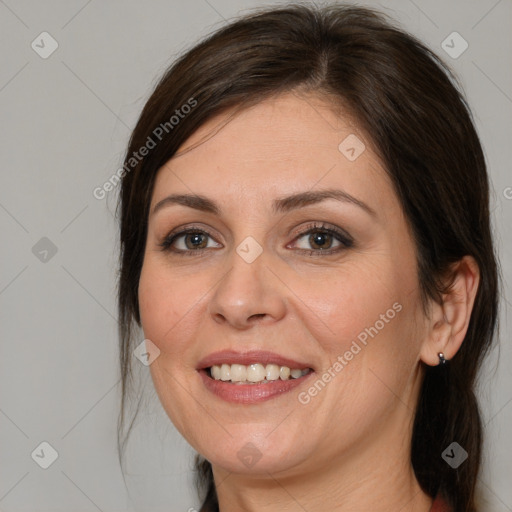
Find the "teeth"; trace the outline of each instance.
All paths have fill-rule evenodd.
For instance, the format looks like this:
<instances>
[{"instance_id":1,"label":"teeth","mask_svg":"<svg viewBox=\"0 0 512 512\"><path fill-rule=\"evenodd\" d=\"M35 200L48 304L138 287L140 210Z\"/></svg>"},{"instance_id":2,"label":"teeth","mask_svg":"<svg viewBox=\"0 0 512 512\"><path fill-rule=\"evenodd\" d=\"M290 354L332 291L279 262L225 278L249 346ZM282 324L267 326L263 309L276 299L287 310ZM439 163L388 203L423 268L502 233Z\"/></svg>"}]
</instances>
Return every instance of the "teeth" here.
<instances>
[{"instance_id":1,"label":"teeth","mask_svg":"<svg viewBox=\"0 0 512 512\"><path fill-rule=\"evenodd\" d=\"M230 371L231 381L234 382L243 382L247 380L247 367L243 365L236 364L232 364L231 367Z\"/></svg>"},{"instance_id":2,"label":"teeth","mask_svg":"<svg viewBox=\"0 0 512 512\"><path fill-rule=\"evenodd\" d=\"M231 371L231 366L226 364L223 364L220 368L220 380L227 381L231 379L230 373Z\"/></svg>"},{"instance_id":3,"label":"teeth","mask_svg":"<svg viewBox=\"0 0 512 512\"><path fill-rule=\"evenodd\" d=\"M290 368L285 366L281 366L280 369L280 379L283 380L288 380L291 374L291 372Z\"/></svg>"},{"instance_id":4,"label":"teeth","mask_svg":"<svg viewBox=\"0 0 512 512\"><path fill-rule=\"evenodd\" d=\"M266 379L267 381L271 381L278 380L280 375L280 368L278 365L274 364L268 364L266 367Z\"/></svg>"},{"instance_id":5,"label":"teeth","mask_svg":"<svg viewBox=\"0 0 512 512\"><path fill-rule=\"evenodd\" d=\"M216 365L211 367L211 376L216 380L220 380L222 374L221 367Z\"/></svg>"},{"instance_id":6,"label":"teeth","mask_svg":"<svg viewBox=\"0 0 512 512\"><path fill-rule=\"evenodd\" d=\"M216 380L228 381L236 383L263 383L280 379L285 380L296 379L310 372L310 368L302 369L291 369L285 366L280 366L276 364L269 364L265 365L258 363L254 363L248 366L237 364L228 365L230 364L215 365L210 368L211 377Z\"/></svg>"},{"instance_id":7,"label":"teeth","mask_svg":"<svg viewBox=\"0 0 512 512\"><path fill-rule=\"evenodd\" d=\"M266 369L263 365L259 364L252 364L247 367L246 376L246 380L250 382L259 382L265 379L266 375Z\"/></svg>"}]
</instances>

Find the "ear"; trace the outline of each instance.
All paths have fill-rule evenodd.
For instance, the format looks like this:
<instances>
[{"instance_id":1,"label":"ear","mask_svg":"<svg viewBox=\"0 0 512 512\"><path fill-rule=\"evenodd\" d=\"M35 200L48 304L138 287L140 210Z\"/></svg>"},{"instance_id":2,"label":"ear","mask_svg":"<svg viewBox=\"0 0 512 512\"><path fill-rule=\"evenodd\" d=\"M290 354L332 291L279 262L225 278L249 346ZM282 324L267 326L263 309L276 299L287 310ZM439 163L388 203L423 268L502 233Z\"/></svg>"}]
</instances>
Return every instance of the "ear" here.
<instances>
[{"instance_id":1,"label":"ear","mask_svg":"<svg viewBox=\"0 0 512 512\"><path fill-rule=\"evenodd\" d=\"M480 279L480 274L478 266L474 258L470 256L465 256L452 267L453 284L448 291L442 298L442 305L432 300L431 307L431 315L427 322L428 330L426 339L421 348L420 359L432 367L439 363L438 353L441 352L447 360L452 359L459 349L465 337L468 327Z\"/></svg>"}]
</instances>

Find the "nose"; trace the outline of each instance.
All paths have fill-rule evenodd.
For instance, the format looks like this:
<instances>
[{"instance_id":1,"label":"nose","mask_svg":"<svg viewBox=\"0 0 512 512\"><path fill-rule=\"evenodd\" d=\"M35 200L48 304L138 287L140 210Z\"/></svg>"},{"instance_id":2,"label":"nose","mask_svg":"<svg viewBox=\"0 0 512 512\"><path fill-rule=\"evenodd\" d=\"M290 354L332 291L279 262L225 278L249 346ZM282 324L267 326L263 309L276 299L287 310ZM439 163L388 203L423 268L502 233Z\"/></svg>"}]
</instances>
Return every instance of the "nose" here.
<instances>
[{"instance_id":1,"label":"nose","mask_svg":"<svg viewBox=\"0 0 512 512\"><path fill-rule=\"evenodd\" d=\"M284 292L285 288L276 271L269 268L267 259L263 253L254 261L249 264L234 251L230 261L231 266L227 272L217 284L209 304L209 312L216 323L229 325L240 330L245 330L257 323L271 323L282 319L286 312L286 297Z\"/></svg>"}]
</instances>

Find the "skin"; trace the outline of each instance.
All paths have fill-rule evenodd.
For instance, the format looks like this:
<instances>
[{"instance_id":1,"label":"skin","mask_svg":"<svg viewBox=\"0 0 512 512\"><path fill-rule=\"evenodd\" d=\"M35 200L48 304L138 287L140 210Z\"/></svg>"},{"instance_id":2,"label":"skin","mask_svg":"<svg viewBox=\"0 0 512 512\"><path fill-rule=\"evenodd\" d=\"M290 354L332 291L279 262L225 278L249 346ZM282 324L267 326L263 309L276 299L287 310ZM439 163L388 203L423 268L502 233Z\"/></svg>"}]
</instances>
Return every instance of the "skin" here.
<instances>
[{"instance_id":1,"label":"skin","mask_svg":"<svg viewBox=\"0 0 512 512\"><path fill-rule=\"evenodd\" d=\"M150 209L170 194L200 194L219 203L220 216L173 203L149 215L147 243L139 286L140 313L144 333L161 351L149 368L160 400L173 424L194 448L212 463L221 511L361 511L429 511L433 500L419 488L409 461L413 415L423 372L421 362L435 366L440 351L450 360L464 339L478 283L478 266L467 256L454 268L457 278L443 305L433 303L428 318L422 311L414 241L393 187L371 145L348 116L336 114L324 97L286 93L247 109L224 125L226 114L205 123L158 172ZM196 370L197 363L208 354L225 349L275 351L285 356L310 362L318 375L295 390L263 403L247 405L227 403L206 390ZM374 324L397 302L402 308L308 404L300 403L297 397L341 357L361 332ZM270 206L274 199L300 192L339 188L371 207L374 216L355 204L330 199L276 215ZM341 251L323 255L306 232L312 220L345 230L354 239L351 248L329 237L319 245L327 250L342 247ZM174 247L193 253L189 256L162 250L159 245L174 229L191 226L211 232L202 239L206 247L201 254L186 235L175 241ZM341 141L354 132L367 148L352 162L337 148ZM253 263L246 263L235 250L248 235L254 238L264 251ZM262 457L248 468L236 454L250 441ZM316 257L305 253L316 248Z\"/></svg>"}]
</instances>

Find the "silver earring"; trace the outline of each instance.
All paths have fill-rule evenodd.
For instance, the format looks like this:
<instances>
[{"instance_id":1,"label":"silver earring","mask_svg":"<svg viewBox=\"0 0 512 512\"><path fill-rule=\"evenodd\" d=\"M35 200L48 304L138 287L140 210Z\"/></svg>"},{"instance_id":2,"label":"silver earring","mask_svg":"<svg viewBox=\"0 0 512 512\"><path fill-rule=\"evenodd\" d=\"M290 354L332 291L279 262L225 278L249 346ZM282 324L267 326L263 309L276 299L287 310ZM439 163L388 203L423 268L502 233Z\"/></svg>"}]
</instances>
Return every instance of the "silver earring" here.
<instances>
[{"instance_id":1,"label":"silver earring","mask_svg":"<svg viewBox=\"0 0 512 512\"><path fill-rule=\"evenodd\" d=\"M445 365L447 361L445 358L443 353L441 352L438 353L439 361L439 366Z\"/></svg>"}]
</instances>

